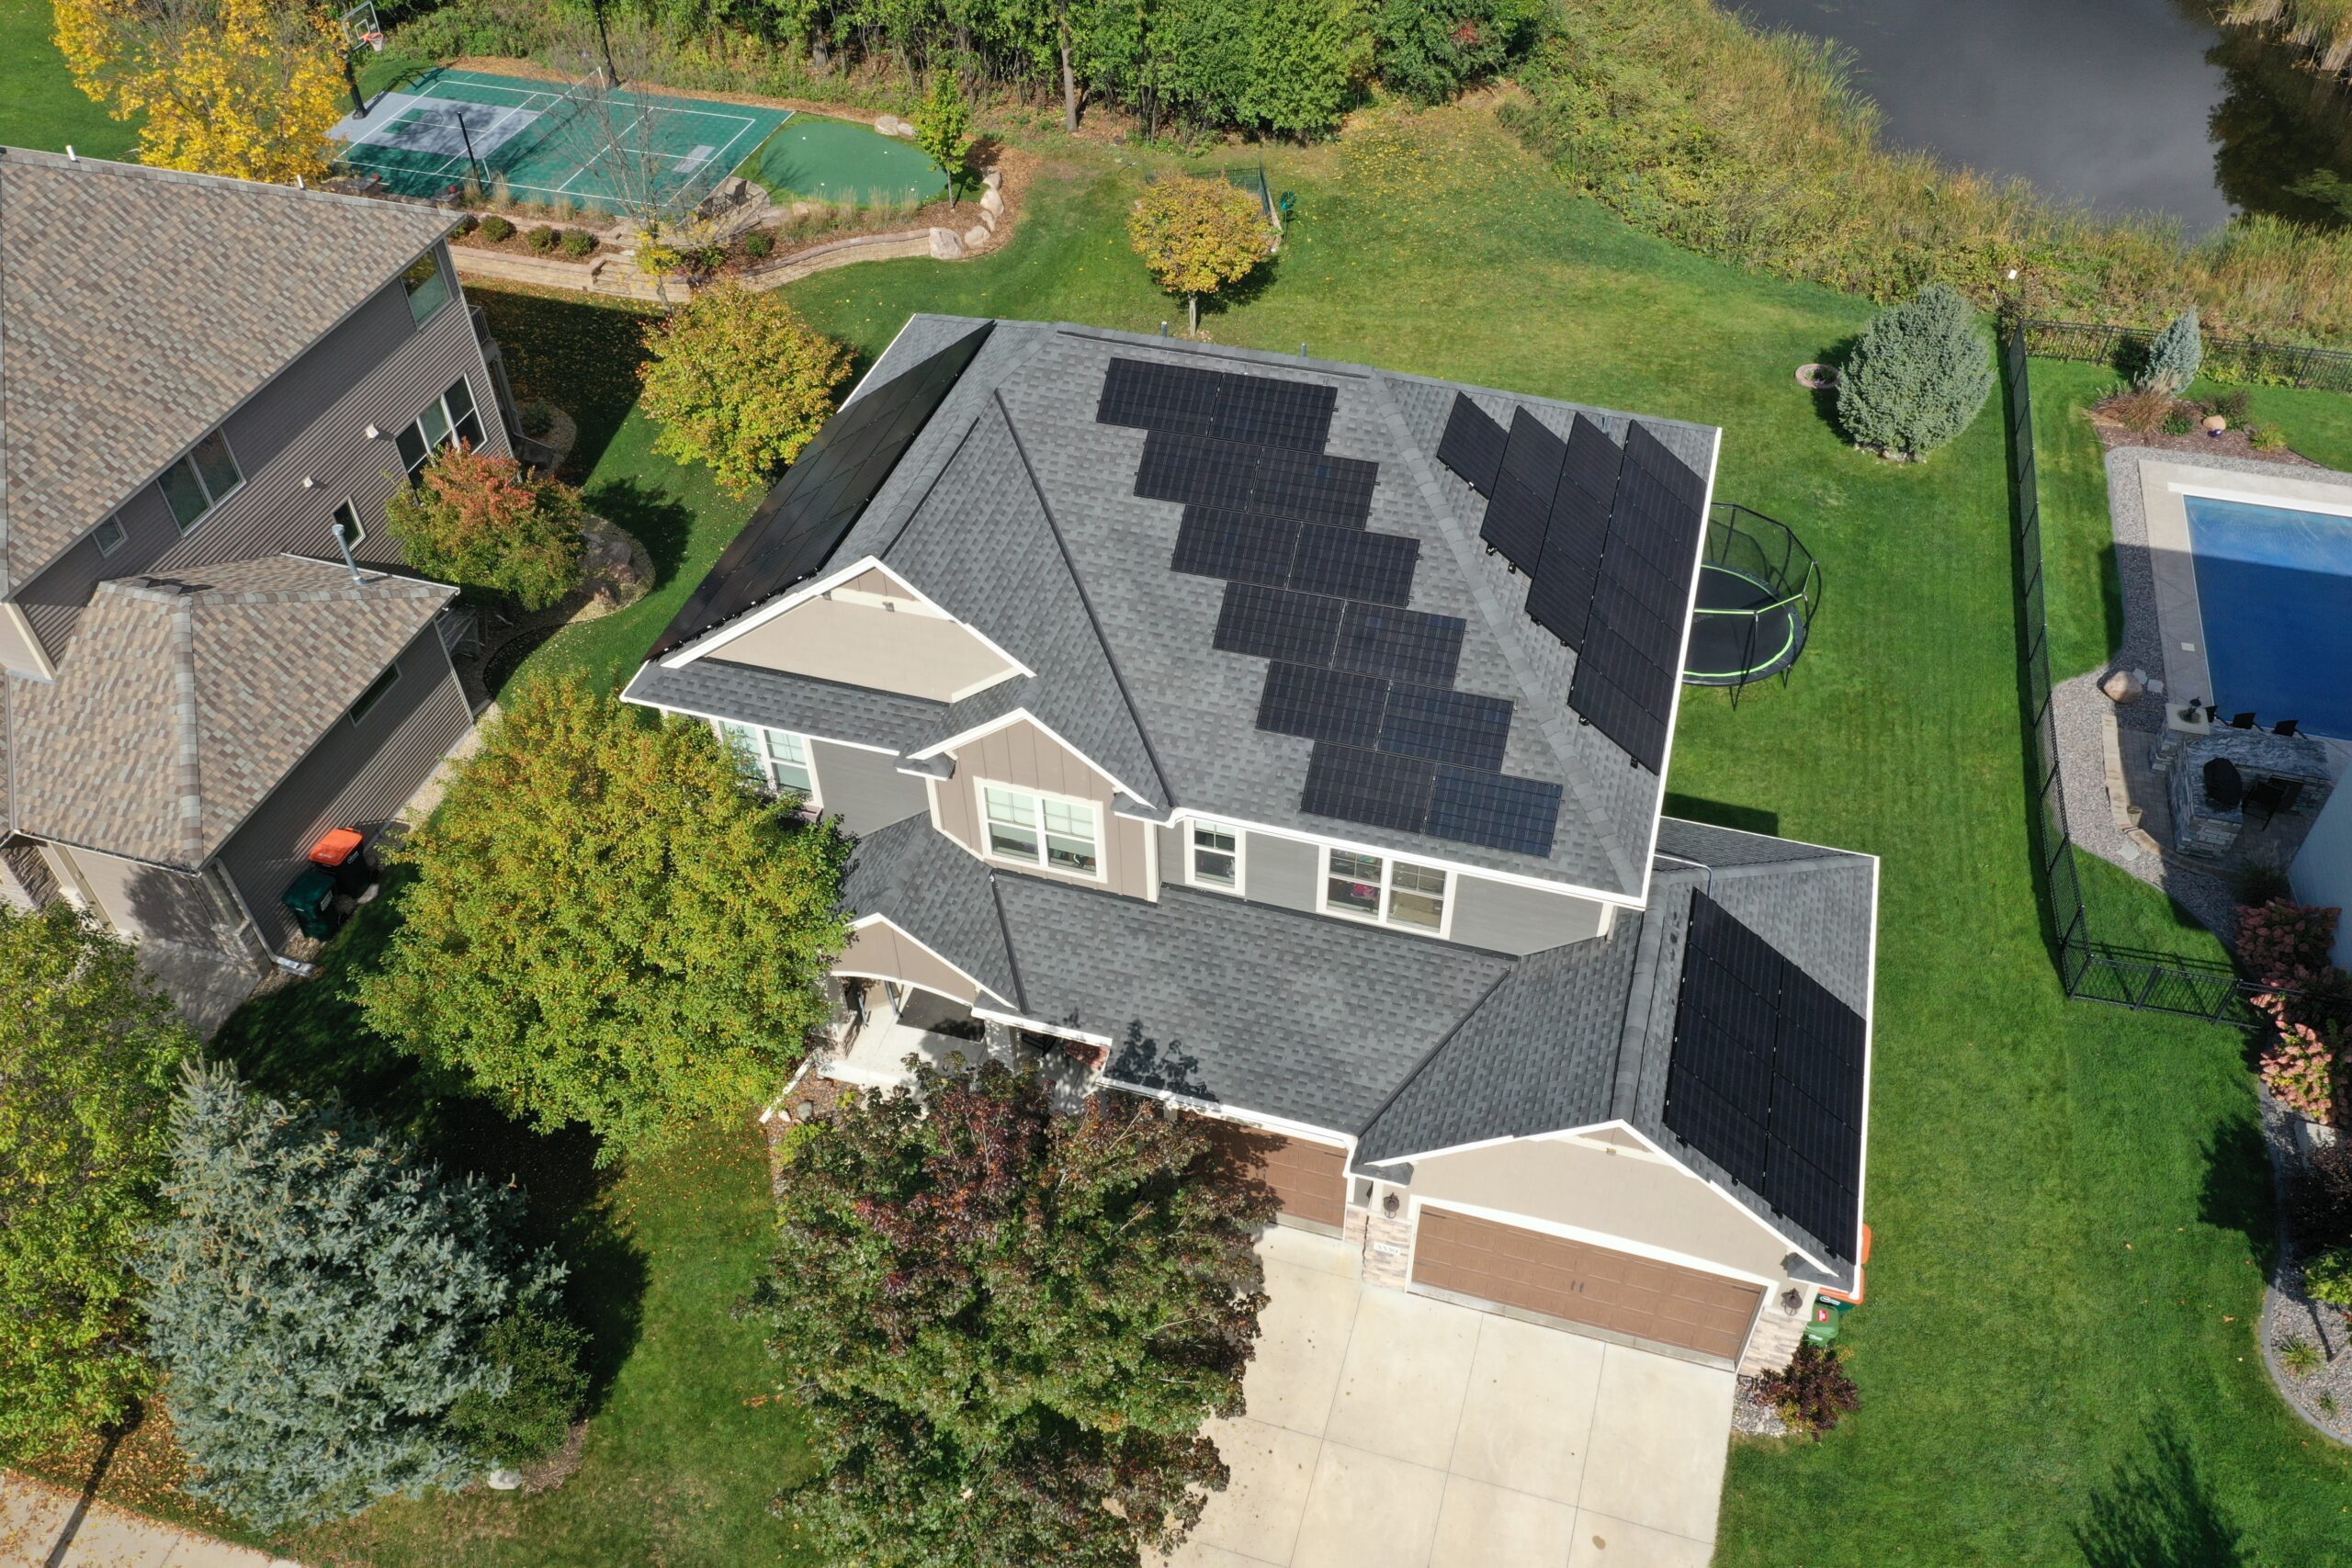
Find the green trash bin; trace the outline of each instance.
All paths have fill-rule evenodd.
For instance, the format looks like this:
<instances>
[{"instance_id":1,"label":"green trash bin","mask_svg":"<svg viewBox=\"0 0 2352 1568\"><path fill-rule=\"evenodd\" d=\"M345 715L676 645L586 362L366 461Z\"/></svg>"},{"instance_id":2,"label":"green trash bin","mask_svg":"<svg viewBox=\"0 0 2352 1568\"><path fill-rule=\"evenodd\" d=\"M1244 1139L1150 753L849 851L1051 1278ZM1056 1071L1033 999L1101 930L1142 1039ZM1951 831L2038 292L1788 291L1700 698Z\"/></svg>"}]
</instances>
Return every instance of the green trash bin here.
<instances>
[{"instance_id":1,"label":"green trash bin","mask_svg":"<svg viewBox=\"0 0 2352 1568\"><path fill-rule=\"evenodd\" d=\"M303 934L315 939L325 939L333 934L332 901L335 891L334 878L328 870L314 865L307 868L284 893L280 901L293 915Z\"/></svg>"},{"instance_id":2,"label":"green trash bin","mask_svg":"<svg viewBox=\"0 0 2352 1568\"><path fill-rule=\"evenodd\" d=\"M1816 1297L1811 1309L1810 1319L1804 1330L1804 1337L1816 1344L1828 1344L1838 1337L1845 1314L1852 1309L1854 1303L1824 1297Z\"/></svg>"}]
</instances>

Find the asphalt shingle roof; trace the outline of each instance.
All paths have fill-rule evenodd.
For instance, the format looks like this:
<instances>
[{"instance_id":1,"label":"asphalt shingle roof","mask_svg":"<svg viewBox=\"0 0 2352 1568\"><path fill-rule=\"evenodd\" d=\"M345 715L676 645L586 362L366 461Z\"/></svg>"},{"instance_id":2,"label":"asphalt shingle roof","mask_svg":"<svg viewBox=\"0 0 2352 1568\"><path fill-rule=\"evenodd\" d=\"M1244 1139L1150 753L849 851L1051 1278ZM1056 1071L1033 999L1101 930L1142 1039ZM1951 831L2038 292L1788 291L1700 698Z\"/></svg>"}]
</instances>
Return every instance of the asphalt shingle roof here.
<instances>
[{"instance_id":1,"label":"asphalt shingle roof","mask_svg":"<svg viewBox=\"0 0 2352 1568\"><path fill-rule=\"evenodd\" d=\"M948 706L944 703L903 694L872 692L817 678L707 658L669 669L656 660L643 665L624 692L624 698L656 706L750 723L855 744L910 750L937 726Z\"/></svg>"},{"instance_id":2,"label":"asphalt shingle roof","mask_svg":"<svg viewBox=\"0 0 2352 1568\"><path fill-rule=\"evenodd\" d=\"M859 914L881 913L908 934L977 979L1003 1000L1018 1003L1019 988L993 893L989 867L931 828L925 818L913 817L870 833L859 841L844 876L842 896L848 908Z\"/></svg>"},{"instance_id":3,"label":"asphalt shingle roof","mask_svg":"<svg viewBox=\"0 0 2352 1568\"><path fill-rule=\"evenodd\" d=\"M219 177L8 149L0 152L0 592L24 584L447 231L451 220L435 209Z\"/></svg>"},{"instance_id":4,"label":"asphalt shingle roof","mask_svg":"<svg viewBox=\"0 0 2352 1568\"><path fill-rule=\"evenodd\" d=\"M42 838L189 870L198 869L456 592L447 585L373 571L357 584L344 566L279 555L101 583L82 620L72 658L53 682L10 680L9 728L15 829Z\"/></svg>"}]
</instances>

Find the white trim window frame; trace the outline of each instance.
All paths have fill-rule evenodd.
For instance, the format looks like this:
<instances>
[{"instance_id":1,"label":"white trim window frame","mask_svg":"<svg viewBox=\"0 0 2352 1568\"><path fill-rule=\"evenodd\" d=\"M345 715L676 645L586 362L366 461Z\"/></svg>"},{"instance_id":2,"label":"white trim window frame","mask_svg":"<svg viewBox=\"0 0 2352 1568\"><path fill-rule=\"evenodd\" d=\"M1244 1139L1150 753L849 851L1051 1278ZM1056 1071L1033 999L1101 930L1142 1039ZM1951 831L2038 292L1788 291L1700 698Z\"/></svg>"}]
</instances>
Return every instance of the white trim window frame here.
<instances>
[{"instance_id":1,"label":"white trim window frame","mask_svg":"<svg viewBox=\"0 0 2352 1568\"><path fill-rule=\"evenodd\" d=\"M111 558L127 541L127 532L119 514L109 516L94 530L92 536L101 558Z\"/></svg>"},{"instance_id":2,"label":"white trim window frame","mask_svg":"<svg viewBox=\"0 0 2352 1568\"><path fill-rule=\"evenodd\" d=\"M1196 818L1184 822L1180 829L1184 835L1185 875L1189 886L1246 897L1245 831L1237 825Z\"/></svg>"},{"instance_id":3,"label":"white trim window frame","mask_svg":"<svg viewBox=\"0 0 2352 1568\"><path fill-rule=\"evenodd\" d=\"M368 538L368 531L361 519L355 501L347 496L336 503L331 513L331 523L340 523L345 525L345 545L356 548Z\"/></svg>"},{"instance_id":4,"label":"white trim window frame","mask_svg":"<svg viewBox=\"0 0 2352 1568\"><path fill-rule=\"evenodd\" d=\"M1442 867L1325 845L1323 850L1321 910L1332 916L1443 938L1450 934L1453 872Z\"/></svg>"},{"instance_id":5,"label":"white trim window frame","mask_svg":"<svg viewBox=\"0 0 2352 1568\"><path fill-rule=\"evenodd\" d=\"M728 720L717 720L718 734L759 776L769 794L790 794L801 797L812 813L821 807L810 739L803 734Z\"/></svg>"},{"instance_id":6,"label":"white trim window frame","mask_svg":"<svg viewBox=\"0 0 2352 1568\"><path fill-rule=\"evenodd\" d=\"M444 393L432 400L415 420L394 434L407 481L413 483L435 454L454 441L462 440L469 449L480 449L484 437L479 405L471 394L469 378L462 374Z\"/></svg>"},{"instance_id":7,"label":"white trim window frame","mask_svg":"<svg viewBox=\"0 0 2352 1568\"><path fill-rule=\"evenodd\" d=\"M441 247L437 243L403 271L402 279L414 325L421 330L456 295L440 255Z\"/></svg>"},{"instance_id":8,"label":"white trim window frame","mask_svg":"<svg viewBox=\"0 0 2352 1568\"><path fill-rule=\"evenodd\" d=\"M1099 883L1105 882L1103 816L1099 803L976 777L974 785L978 829L984 856L1002 863Z\"/></svg>"},{"instance_id":9,"label":"white trim window frame","mask_svg":"<svg viewBox=\"0 0 2352 1568\"><path fill-rule=\"evenodd\" d=\"M183 536L196 530L217 508L243 488L245 478L222 429L216 427L165 468L155 483Z\"/></svg>"}]
</instances>

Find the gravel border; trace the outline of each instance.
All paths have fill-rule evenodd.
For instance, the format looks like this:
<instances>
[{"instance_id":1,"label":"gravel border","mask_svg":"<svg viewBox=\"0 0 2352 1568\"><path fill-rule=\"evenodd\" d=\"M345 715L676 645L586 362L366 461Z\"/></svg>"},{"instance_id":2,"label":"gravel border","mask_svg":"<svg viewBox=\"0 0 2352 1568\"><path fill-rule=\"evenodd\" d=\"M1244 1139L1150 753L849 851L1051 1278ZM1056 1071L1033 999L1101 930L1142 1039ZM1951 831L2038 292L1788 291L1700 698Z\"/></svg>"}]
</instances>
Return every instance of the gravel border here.
<instances>
[{"instance_id":1,"label":"gravel border","mask_svg":"<svg viewBox=\"0 0 2352 1568\"><path fill-rule=\"evenodd\" d=\"M1755 1376L1743 1375L1736 1377L1735 1404L1732 1414L1732 1429L1736 1434L1757 1438L1783 1438L1791 1435L1792 1429L1772 1404L1762 1400L1758 1392L1759 1380Z\"/></svg>"},{"instance_id":2,"label":"gravel border","mask_svg":"<svg viewBox=\"0 0 2352 1568\"><path fill-rule=\"evenodd\" d=\"M2265 1366L2283 1402L2313 1428L2336 1443L2352 1446L2352 1326L2343 1310L2312 1301L2303 1292L2301 1266L2288 1218L2288 1190L2300 1161L2293 1133L2296 1119L2265 1089L2257 1090L2265 1144L2271 1162L2278 1219L2277 1235L2278 1265L2266 1287L2256 1334ZM2325 1363L2308 1376L2297 1377L2286 1369L2278 1357L2281 1345L2296 1337L2311 1340L2327 1355ZM2334 1400L2333 1415L2318 1406L2323 1396Z\"/></svg>"}]
</instances>

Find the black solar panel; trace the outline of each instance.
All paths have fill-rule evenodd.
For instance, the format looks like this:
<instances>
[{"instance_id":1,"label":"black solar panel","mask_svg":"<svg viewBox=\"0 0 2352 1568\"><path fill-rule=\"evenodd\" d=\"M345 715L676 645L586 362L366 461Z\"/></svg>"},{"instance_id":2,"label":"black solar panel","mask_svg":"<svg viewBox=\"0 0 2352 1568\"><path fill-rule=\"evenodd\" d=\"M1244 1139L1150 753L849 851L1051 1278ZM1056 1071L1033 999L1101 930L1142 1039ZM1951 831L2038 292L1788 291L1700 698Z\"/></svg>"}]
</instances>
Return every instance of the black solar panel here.
<instances>
[{"instance_id":1,"label":"black solar panel","mask_svg":"<svg viewBox=\"0 0 2352 1568\"><path fill-rule=\"evenodd\" d=\"M1425 758L1459 768L1498 773L1502 765L1514 708L1507 699L1399 682L1393 686L1378 737L1379 750Z\"/></svg>"},{"instance_id":2,"label":"black solar panel","mask_svg":"<svg viewBox=\"0 0 2352 1568\"><path fill-rule=\"evenodd\" d=\"M1375 463L1315 453L1250 446L1155 430L1148 434L1134 487L1137 496L1226 509L1267 512L1334 526L1361 527L1368 516L1378 468Z\"/></svg>"},{"instance_id":3,"label":"black solar panel","mask_svg":"<svg viewBox=\"0 0 2352 1568\"><path fill-rule=\"evenodd\" d=\"M1437 771L1436 764L1421 759L1318 742L1313 750L1301 804L1303 811L1367 825L1413 832L1426 830Z\"/></svg>"},{"instance_id":4,"label":"black solar panel","mask_svg":"<svg viewBox=\"0 0 2352 1568\"><path fill-rule=\"evenodd\" d=\"M1542 857L1551 855L1563 790L1556 783L1441 765L1436 779L1428 832L1435 837Z\"/></svg>"},{"instance_id":5,"label":"black solar panel","mask_svg":"<svg viewBox=\"0 0 2352 1568\"><path fill-rule=\"evenodd\" d=\"M1298 548L1290 584L1300 591L1398 606L1408 604L1413 584L1419 550L1419 541L1408 536L1309 525L1299 531Z\"/></svg>"},{"instance_id":6,"label":"black solar panel","mask_svg":"<svg viewBox=\"0 0 2352 1568\"><path fill-rule=\"evenodd\" d=\"M1217 649L1302 664L1325 665L1330 663L1341 616L1342 603L1336 599L1309 595L1244 582L1234 582L1226 591L1213 643Z\"/></svg>"},{"instance_id":7,"label":"black solar panel","mask_svg":"<svg viewBox=\"0 0 2352 1568\"><path fill-rule=\"evenodd\" d=\"M1704 893L1692 892L1664 1114L1667 1127L1723 1167L1778 1212L1849 1262L1858 1229L1866 1028L1860 1016Z\"/></svg>"},{"instance_id":8,"label":"black solar panel","mask_svg":"<svg viewBox=\"0 0 2352 1568\"><path fill-rule=\"evenodd\" d=\"M1492 497L1508 441L1508 432L1464 394L1456 393L1437 452L1438 459L1482 494Z\"/></svg>"},{"instance_id":9,"label":"black solar panel","mask_svg":"<svg viewBox=\"0 0 2352 1568\"><path fill-rule=\"evenodd\" d=\"M994 323L985 321L955 343L850 402L828 422L775 485L657 641L649 657L660 657L718 625L756 606L815 573L830 558L986 342Z\"/></svg>"},{"instance_id":10,"label":"black solar panel","mask_svg":"<svg viewBox=\"0 0 2352 1568\"><path fill-rule=\"evenodd\" d=\"M1327 385L1120 357L1110 361L1096 418L1101 423L1318 452L1327 445L1337 390Z\"/></svg>"},{"instance_id":11,"label":"black solar panel","mask_svg":"<svg viewBox=\"0 0 2352 1568\"><path fill-rule=\"evenodd\" d=\"M1581 649L1607 537L1609 522L1620 470L1621 449L1589 418L1579 413L1572 425L1562 477L1553 497L1542 555L1532 573L1525 604L1530 615L1569 647Z\"/></svg>"},{"instance_id":12,"label":"black solar panel","mask_svg":"<svg viewBox=\"0 0 2352 1568\"><path fill-rule=\"evenodd\" d=\"M1522 409L1515 411L1504 456L1481 529L1481 538L1522 572L1532 572L1543 550L1549 513L1567 452L1566 443Z\"/></svg>"},{"instance_id":13,"label":"black solar panel","mask_svg":"<svg viewBox=\"0 0 2352 1568\"><path fill-rule=\"evenodd\" d=\"M1629 431L1608 532L1569 695L1570 705L1654 773L1663 768L1703 513L1703 481L1637 422Z\"/></svg>"},{"instance_id":14,"label":"black solar panel","mask_svg":"<svg viewBox=\"0 0 2352 1568\"><path fill-rule=\"evenodd\" d=\"M1456 671L1466 626L1462 618L1351 602L1341 621L1333 663L1342 669L1433 686L1451 686Z\"/></svg>"},{"instance_id":15,"label":"black solar panel","mask_svg":"<svg viewBox=\"0 0 2352 1568\"><path fill-rule=\"evenodd\" d=\"M1170 566L1173 571L1279 586L1289 579L1301 525L1295 523L1255 513L1239 513L1190 506L1183 514Z\"/></svg>"},{"instance_id":16,"label":"black solar panel","mask_svg":"<svg viewBox=\"0 0 2352 1568\"><path fill-rule=\"evenodd\" d=\"M1366 749L1377 746L1383 732L1383 716L1390 687L1388 682L1369 676L1278 661L1270 663L1256 723L1261 729Z\"/></svg>"}]
</instances>

